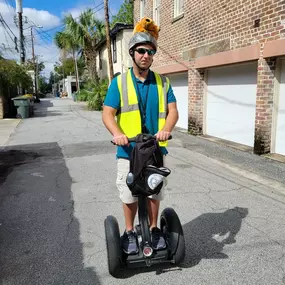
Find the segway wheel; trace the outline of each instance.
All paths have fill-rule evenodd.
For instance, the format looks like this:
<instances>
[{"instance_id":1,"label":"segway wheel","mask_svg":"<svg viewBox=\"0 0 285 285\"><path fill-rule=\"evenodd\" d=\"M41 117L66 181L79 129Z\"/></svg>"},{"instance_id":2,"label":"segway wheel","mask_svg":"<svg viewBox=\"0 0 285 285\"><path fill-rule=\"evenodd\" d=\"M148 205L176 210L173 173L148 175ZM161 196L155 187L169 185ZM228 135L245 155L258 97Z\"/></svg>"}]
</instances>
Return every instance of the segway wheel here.
<instances>
[{"instance_id":1,"label":"segway wheel","mask_svg":"<svg viewBox=\"0 0 285 285\"><path fill-rule=\"evenodd\" d=\"M161 229L164 233L166 237L166 241L168 245L169 253L169 259L174 261L175 265L176 264L182 263L185 257L185 241L182 226L179 218L177 214L173 208L165 208L161 214L160 221L160 227Z\"/></svg>"},{"instance_id":2,"label":"segway wheel","mask_svg":"<svg viewBox=\"0 0 285 285\"><path fill-rule=\"evenodd\" d=\"M107 251L108 265L109 273L114 277L118 277L121 275L122 271L122 253L120 237L119 226L116 218L112 216L107 216L107 217L104 222L105 231L106 243Z\"/></svg>"}]
</instances>

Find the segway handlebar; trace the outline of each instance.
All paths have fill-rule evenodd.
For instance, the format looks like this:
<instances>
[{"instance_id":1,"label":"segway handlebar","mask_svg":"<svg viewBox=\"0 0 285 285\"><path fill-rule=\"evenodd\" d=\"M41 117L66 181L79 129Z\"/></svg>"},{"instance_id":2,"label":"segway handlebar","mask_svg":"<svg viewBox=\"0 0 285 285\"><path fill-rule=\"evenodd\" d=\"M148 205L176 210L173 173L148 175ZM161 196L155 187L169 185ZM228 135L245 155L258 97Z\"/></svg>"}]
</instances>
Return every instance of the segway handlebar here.
<instances>
[{"instance_id":1,"label":"segway handlebar","mask_svg":"<svg viewBox=\"0 0 285 285\"><path fill-rule=\"evenodd\" d=\"M145 135L145 140L150 139L156 139L156 136L151 135L147 134L142 134ZM136 139L138 138L134 137L132 138L128 138L128 141L131 142L136 142ZM169 140L173 139L172 138L172 135L170 135L168 139Z\"/></svg>"},{"instance_id":2,"label":"segway handlebar","mask_svg":"<svg viewBox=\"0 0 285 285\"><path fill-rule=\"evenodd\" d=\"M156 139L156 136L151 135L147 134L142 134L145 135L145 140L150 139ZM130 143L132 142L136 142L137 137L131 137L133 138L128 138L128 142ZM168 139L169 140L171 140L172 139L172 135L170 135ZM110 142L114 145L117 145L112 141Z\"/></svg>"}]
</instances>

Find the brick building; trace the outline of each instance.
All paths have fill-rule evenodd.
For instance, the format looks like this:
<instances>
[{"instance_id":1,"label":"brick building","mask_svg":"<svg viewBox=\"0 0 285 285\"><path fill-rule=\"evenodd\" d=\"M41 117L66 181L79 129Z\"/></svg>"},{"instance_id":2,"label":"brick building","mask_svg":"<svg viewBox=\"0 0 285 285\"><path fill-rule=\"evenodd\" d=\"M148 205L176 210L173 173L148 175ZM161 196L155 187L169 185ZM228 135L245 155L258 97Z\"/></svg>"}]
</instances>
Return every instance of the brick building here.
<instances>
[{"instance_id":1,"label":"brick building","mask_svg":"<svg viewBox=\"0 0 285 285\"><path fill-rule=\"evenodd\" d=\"M178 107L180 115L178 126L188 130L193 134L204 134L245 145L253 147L255 153L259 154L271 152L285 155L285 60L281 57L285 55L285 0L163 0L134 0L134 17L135 22L145 15L154 19L161 28L158 42L159 48L152 69L169 76L178 102Z\"/></svg>"}]
</instances>

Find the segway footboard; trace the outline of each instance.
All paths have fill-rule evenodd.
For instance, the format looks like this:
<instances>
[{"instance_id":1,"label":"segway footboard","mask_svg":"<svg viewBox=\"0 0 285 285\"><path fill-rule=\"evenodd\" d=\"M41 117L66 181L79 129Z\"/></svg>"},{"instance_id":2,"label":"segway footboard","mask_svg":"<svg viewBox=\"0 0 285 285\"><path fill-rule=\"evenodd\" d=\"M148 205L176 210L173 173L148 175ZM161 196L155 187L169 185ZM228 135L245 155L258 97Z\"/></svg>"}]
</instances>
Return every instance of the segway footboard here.
<instances>
[{"instance_id":1,"label":"segway footboard","mask_svg":"<svg viewBox=\"0 0 285 285\"><path fill-rule=\"evenodd\" d=\"M137 255L125 255L125 261L127 268L149 267L156 264L168 263L170 262L168 259L169 253L167 249L163 250L155 251L153 253L150 257L145 257L142 247Z\"/></svg>"}]
</instances>

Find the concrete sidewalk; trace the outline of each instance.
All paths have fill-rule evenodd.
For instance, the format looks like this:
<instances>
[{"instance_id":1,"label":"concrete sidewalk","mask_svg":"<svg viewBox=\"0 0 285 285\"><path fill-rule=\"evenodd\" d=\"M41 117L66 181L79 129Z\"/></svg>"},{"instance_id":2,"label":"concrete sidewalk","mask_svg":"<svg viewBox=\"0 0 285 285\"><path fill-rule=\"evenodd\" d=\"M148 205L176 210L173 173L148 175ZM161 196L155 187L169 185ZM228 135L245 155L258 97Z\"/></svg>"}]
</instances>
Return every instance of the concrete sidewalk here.
<instances>
[{"instance_id":1,"label":"concrete sidewalk","mask_svg":"<svg viewBox=\"0 0 285 285\"><path fill-rule=\"evenodd\" d=\"M21 119L2 119L4 120L0 120L0 147L2 147L6 145L10 137L15 131L15 130L20 122L21 122Z\"/></svg>"}]
</instances>

